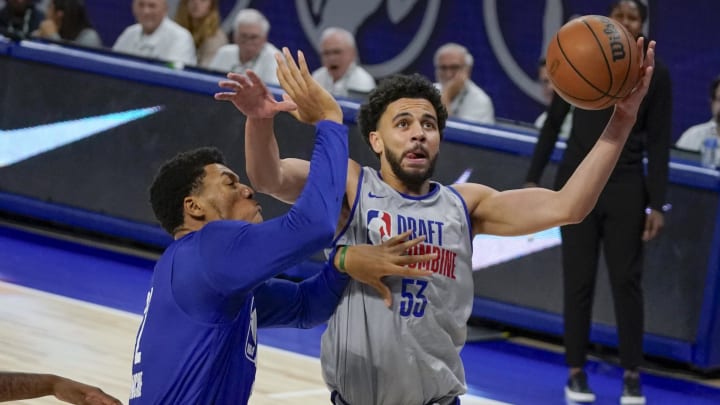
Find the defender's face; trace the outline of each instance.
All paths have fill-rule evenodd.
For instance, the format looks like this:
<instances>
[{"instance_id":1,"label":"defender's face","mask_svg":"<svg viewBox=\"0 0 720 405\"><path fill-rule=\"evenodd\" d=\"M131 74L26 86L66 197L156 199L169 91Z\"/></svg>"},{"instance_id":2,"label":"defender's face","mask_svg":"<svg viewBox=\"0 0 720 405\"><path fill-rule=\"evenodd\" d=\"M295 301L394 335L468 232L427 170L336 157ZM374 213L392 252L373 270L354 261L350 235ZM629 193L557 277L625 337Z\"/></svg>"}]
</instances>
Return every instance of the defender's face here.
<instances>
[{"instance_id":1,"label":"defender's face","mask_svg":"<svg viewBox=\"0 0 720 405\"><path fill-rule=\"evenodd\" d=\"M207 222L215 220L241 220L253 223L263 222L261 205L253 198L255 192L249 187L240 183L237 174L222 164L210 164L205 167L205 176L197 196L197 202L204 211Z\"/></svg>"},{"instance_id":2,"label":"defender's face","mask_svg":"<svg viewBox=\"0 0 720 405\"><path fill-rule=\"evenodd\" d=\"M397 177L409 186L416 187L423 183L431 177L438 154L441 135L438 126L437 114L433 106L427 99L401 98L389 104L380 119L377 130L370 134L371 144L374 151L379 154L383 164L389 164Z\"/></svg>"}]
</instances>

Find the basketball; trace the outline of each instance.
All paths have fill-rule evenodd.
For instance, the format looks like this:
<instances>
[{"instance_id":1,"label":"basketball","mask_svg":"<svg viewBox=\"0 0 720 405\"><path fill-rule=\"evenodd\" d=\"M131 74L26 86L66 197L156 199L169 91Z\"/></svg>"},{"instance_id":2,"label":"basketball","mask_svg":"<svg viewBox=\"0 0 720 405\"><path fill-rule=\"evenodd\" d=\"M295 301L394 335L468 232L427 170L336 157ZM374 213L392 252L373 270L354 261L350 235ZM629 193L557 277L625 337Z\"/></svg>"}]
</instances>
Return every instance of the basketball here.
<instances>
[{"instance_id":1,"label":"basketball","mask_svg":"<svg viewBox=\"0 0 720 405\"><path fill-rule=\"evenodd\" d=\"M554 36L548 46L546 58L547 71L556 92L566 101L581 109L590 110L600 110L611 106L628 95L637 83L640 75L642 55L638 53L635 39L621 23L607 17L598 15L586 15L574 19L565 24Z\"/></svg>"}]
</instances>

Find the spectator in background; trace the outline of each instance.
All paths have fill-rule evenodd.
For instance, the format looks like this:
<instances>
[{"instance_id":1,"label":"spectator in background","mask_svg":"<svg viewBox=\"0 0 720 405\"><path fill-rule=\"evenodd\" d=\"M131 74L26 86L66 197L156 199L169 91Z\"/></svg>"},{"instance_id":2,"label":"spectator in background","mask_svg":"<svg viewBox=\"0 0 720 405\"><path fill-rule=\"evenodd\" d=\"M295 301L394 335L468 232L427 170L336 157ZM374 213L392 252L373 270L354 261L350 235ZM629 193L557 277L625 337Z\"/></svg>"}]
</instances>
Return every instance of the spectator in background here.
<instances>
[{"instance_id":1,"label":"spectator in background","mask_svg":"<svg viewBox=\"0 0 720 405\"><path fill-rule=\"evenodd\" d=\"M704 123L695 125L687 129L680 137L676 144L678 148L694 151L700 151L704 140L708 137L713 136L717 137L720 144L720 75L712 81L710 88L710 104L712 116L710 120Z\"/></svg>"},{"instance_id":2,"label":"spectator in background","mask_svg":"<svg viewBox=\"0 0 720 405\"><path fill-rule=\"evenodd\" d=\"M102 42L97 32L93 27L90 21L83 2L80 0L51 0L48 4L46 18L40 24L39 28L32 34L37 37L58 41L62 40L72 42L79 45L90 47L102 47Z\"/></svg>"},{"instance_id":3,"label":"spectator in background","mask_svg":"<svg viewBox=\"0 0 720 405\"><path fill-rule=\"evenodd\" d=\"M335 96L349 96L350 92L367 93L376 87L375 79L364 69L357 64L357 50L353 35L345 29L334 27L329 27L322 32L320 40L320 48L322 67L314 71L312 76L323 87Z\"/></svg>"},{"instance_id":4,"label":"spectator in background","mask_svg":"<svg viewBox=\"0 0 720 405\"><path fill-rule=\"evenodd\" d=\"M561 226L564 305L564 338L568 376L565 393L567 399L576 402L594 402L595 396L584 372L592 322L592 306L601 245L605 257L613 299L617 327L620 364L624 368L621 404L645 404L641 386L639 368L643 362L644 308L642 281L644 261L644 242L656 237L664 225L663 207L667 188L672 106L671 80L667 67L657 60L646 97L640 105L634 126L611 175L594 208L581 223ZM605 126L613 118L614 107L591 111L576 108L573 113L572 130L555 179L555 189L561 189L591 150ZM537 184L553 150L563 120L571 106L560 97L554 97L538 140L526 179L528 185ZM635 38L642 36L642 27L647 15L647 7L638 0L615 0L610 8L609 17L623 24ZM642 161L647 156L647 169Z\"/></svg>"},{"instance_id":5,"label":"spectator in background","mask_svg":"<svg viewBox=\"0 0 720 405\"><path fill-rule=\"evenodd\" d=\"M552 99L555 94L552 82L551 82L547 71L545 58L543 58L539 61L538 68L538 79L542 89L542 93L544 100L544 104L548 107L551 103ZM558 136L559 140L566 140L569 136L572 124L572 112L575 107L571 106L563 121ZM544 111L535 121L534 126L539 130L541 129L547 117L547 111Z\"/></svg>"},{"instance_id":6,"label":"spectator in background","mask_svg":"<svg viewBox=\"0 0 720 405\"><path fill-rule=\"evenodd\" d=\"M8 372L0 372L0 402L21 400L53 395L59 400L70 403L88 405L121 405L120 401L104 393L101 389L66 378L50 374L43 374Z\"/></svg>"},{"instance_id":7,"label":"spectator in background","mask_svg":"<svg viewBox=\"0 0 720 405\"><path fill-rule=\"evenodd\" d=\"M0 33L11 37L22 38L28 38L39 26L44 17L43 13L36 8L33 0L7 0L6 4L0 11Z\"/></svg>"},{"instance_id":8,"label":"spectator in background","mask_svg":"<svg viewBox=\"0 0 720 405\"><path fill-rule=\"evenodd\" d=\"M175 21L190 32L193 38L196 50L197 60L197 65L204 68L208 67L216 54L219 48L227 44L228 41L226 33L220 28L220 17L218 5L218 0L181 0L175 15Z\"/></svg>"},{"instance_id":9,"label":"spectator in background","mask_svg":"<svg viewBox=\"0 0 720 405\"><path fill-rule=\"evenodd\" d=\"M229 44L220 48L208 68L225 72L245 73L249 68L266 83L278 85L276 74L277 64L274 55L280 51L273 45L267 41L270 25L266 17L256 9L247 8L242 10L236 15L233 34L234 44Z\"/></svg>"},{"instance_id":10,"label":"spectator in background","mask_svg":"<svg viewBox=\"0 0 720 405\"><path fill-rule=\"evenodd\" d=\"M487 124L494 124L495 120L493 103L488 95L470 79L473 63L473 57L464 46L454 43L447 43L439 48L434 55L434 65L436 74L437 86L442 95L442 101L448 111L450 117Z\"/></svg>"},{"instance_id":11,"label":"spectator in background","mask_svg":"<svg viewBox=\"0 0 720 405\"><path fill-rule=\"evenodd\" d=\"M193 38L189 31L167 18L168 6L166 0L132 0L132 10L137 22L124 30L113 46L114 51L190 65L196 65L196 54Z\"/></svg>"}]
</instances>

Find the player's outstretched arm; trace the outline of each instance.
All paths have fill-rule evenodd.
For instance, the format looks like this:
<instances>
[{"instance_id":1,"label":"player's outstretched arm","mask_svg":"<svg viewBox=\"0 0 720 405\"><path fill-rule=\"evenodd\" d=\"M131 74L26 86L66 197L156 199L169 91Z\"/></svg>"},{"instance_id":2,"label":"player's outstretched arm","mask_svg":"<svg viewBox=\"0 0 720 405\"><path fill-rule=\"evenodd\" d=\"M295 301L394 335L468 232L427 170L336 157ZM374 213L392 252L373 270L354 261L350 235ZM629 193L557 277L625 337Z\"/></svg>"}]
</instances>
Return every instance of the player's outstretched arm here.
<instances>
[{"instance_id":1,"label":"player's outstretched arm","mask_svg":"<svg viewBox=\"0 0 720 405\"><path fill-rule=\"evenodd\" d=\"M271 120L248 117L246 124L245 152L246 156L246 171L253 187L259 192L269 194L285 202L292 203L297 199L308 175L310 165L305 160L290 158L281 159ZM313 124L323 120L342 123L342 111L333 97L312 78L302 52L298 52L297 63L287 48L283 48L283 54L276 54L278 65L277 73L278 79L285 92L283 98L298 108L290 113L302 122ZM358 166L355 171L360 171Z\"/></svg>"},{"instance_id":2,"label":"player's outstretched arm","mask_svg":"<svg viewBox=\"0 0 720 405\"><path fill-rule=\"evenodd\" d=\"M66 378L50 374L41 374L6 372L0 372L0 402L34 398L50 395L54 395L58 399L72 404L93 405L122 405L119 400L105 393L101 389Z\"/></svg>"},{"instance_id":3,"label":"player's outstretched arm","mask_svg":"<svg viewBox=\"0 0 720 405\"><path fill-rule=\"evenodd\" d=\"M582 221L595 205L599 196L615 166L636 119L639 107L648 90L654 67L655 42L651 41L643 61L641 77L636 87L627 97L616 104L612 117L593 148L578 167L563 188L557 192L539 188L530 188L500 192L477 185L458 185L457 188L466 200L472 213L473 228L475 232L501 235L521 235L535 232L556 226ZM639 53L643 53L643 38L639 38L636 45Z\"/></svg>"},{"instance_id":4,"label":"player's outstretched arm","mask_svg":"<svg viewBox=\"0 0 720 405\"><path fill-rule=\"evenodd\" d=\"M288 159L281 161L273 127L273 118L277 113L295 110L297 106L291 101L287 100L280 102L276 101L272 94L259 77L253 71L247 70L245 75L231 72L227 74L227 80L219 81L219 86L227 91L215 93L215 99L230 102L247 117L245 128L245 145L246 167L251 183L257 191L270 194L262 185L269 184L275 185L276 190L284 190L287 197L281 195L275 196L286 202L294 202L301 192L309 170L309 162L297 159ZM283 173L296 174L284 181Z\"/></svg>"}]
</instances>

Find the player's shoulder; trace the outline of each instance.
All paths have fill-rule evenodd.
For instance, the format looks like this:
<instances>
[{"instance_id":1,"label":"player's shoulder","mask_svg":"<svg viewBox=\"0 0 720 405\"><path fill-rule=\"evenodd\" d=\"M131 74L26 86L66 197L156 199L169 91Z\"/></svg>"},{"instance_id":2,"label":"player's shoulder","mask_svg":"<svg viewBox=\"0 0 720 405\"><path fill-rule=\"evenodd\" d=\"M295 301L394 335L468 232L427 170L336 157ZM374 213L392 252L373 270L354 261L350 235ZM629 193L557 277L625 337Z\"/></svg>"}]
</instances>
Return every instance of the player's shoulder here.
<instances>
[{"instance_id":1,"label":"player's shoulder","mask_svg":"<svg viewBox=\"0 0 720 405\"><path fill-rule=\"evenodd\" d=\"M477 183L459 183L448 186L456 191L465 202L466 205L471 212L485 199L497 192L497 190L485 185Z\"/></svg>"}]
</instances>

